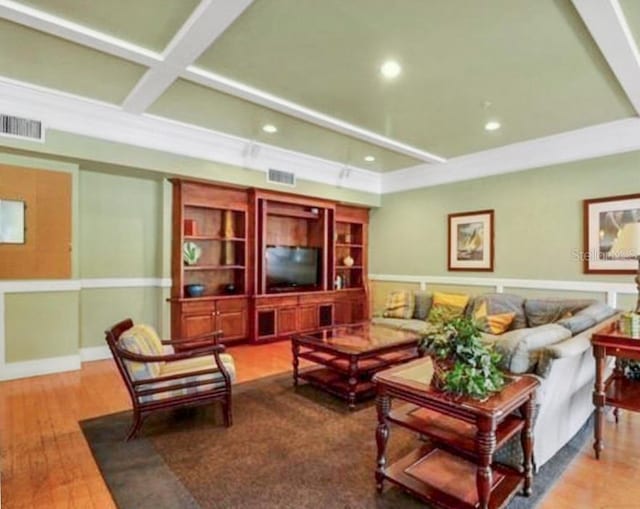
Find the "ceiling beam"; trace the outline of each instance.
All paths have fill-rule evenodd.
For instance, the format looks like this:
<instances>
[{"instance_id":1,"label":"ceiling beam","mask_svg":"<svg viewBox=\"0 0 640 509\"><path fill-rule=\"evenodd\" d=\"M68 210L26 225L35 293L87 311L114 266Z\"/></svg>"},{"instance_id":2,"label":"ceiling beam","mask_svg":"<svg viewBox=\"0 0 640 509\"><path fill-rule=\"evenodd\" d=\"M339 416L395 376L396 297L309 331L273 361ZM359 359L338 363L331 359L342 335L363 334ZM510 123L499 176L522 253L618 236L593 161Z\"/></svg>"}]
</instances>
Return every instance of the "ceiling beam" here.
<instances>
[{"instance_id":1,"label":"ceiling beam","mask_svg":"<svg viewBox=\"0 0 640 509\"><path fill-rule=\"evenodd\" d=\"M640 56L637 45L618 0L572 0L575 7L626 94L637 113L640 114Z\"/></svg>"},{"instance_id":2,"label":"ceiling beam","mask_svg":"<svg viewBox=\"0 0 640 509\"><path fill-rule=\"evenodd\" d=\"M70 41L82 45L146 66L150 66L162 60L161 55L155 52L109 35L27 6L11 0L0 0L0 17L8 20Z\"/></svg>"},{"instance_id":3,"label":"ceiling beam","mask_svg":"<svg viewBox=\"0 0 640 509\"><path fill-rule=\"evenodd\" d=\"M444 158L412 146L359 127L349 123L260 90L209 71L190 65L181 77L202 85L249 101L326 128L411 157L429 163L447 161Z\"/></svg>"},{"instance_id":4,"label":"ceiling beam","mask_svg":"<svg viewBox=\"0 0 640 509\"><path fill-rule=\"evenodd\" d=\"M122 106L127 112L138 113L143 112L180 76L182 72L198 58L237 18L254 0L203 0L194 11L174 37L162 55L162 61L154 64L145 74L126 98Z\"/></svg>"}]
</instances>

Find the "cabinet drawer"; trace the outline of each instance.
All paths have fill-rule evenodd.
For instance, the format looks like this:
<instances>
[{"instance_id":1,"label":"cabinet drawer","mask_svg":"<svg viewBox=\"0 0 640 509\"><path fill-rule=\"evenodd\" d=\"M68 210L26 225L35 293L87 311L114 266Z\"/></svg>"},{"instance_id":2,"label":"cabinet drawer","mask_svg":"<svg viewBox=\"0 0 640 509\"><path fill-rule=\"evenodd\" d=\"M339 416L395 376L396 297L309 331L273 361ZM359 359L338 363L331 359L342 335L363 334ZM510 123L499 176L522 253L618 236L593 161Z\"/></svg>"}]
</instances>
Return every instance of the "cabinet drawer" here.
<instances>
[{"instance_id":1,"label":"cabinet drawer","mask_svg":"<svg viewBox=\"0 0 640 509\"><path fill-rule=\"evenodd\" d=\"M320 294L308 294L300 295L299 300L301 305L307 304L326 303L331 303L333 300L333 292L325 293L324 292Z\"/></svg>"},{"instance_id":2,"label":"cabinet drawer","mask_svg":"<svg viewBox=\"0 0 640 509\"><path fill-rule=\"evenodd\" d=\"M270 307L293 306L298 306L298 296L283 296L281 297L262 297L256 298L256 307Z\"/></svg>"},{"instance_id":3,"label":"cabinet drawer","mask_svg":"<svg viewBox=\"0 0 640 509\"><path fill-rule=\"evenodd\" d=\"M198 302L186 302L182 303L182 312L186 314L194 314L213 313L215 310L215 301L200 301Z\"/></svg>"},{"instance_id":4,"label":"cabinet drawer","mask_svg":"<svg viewBox=\"0 0 640 509\"><path fill-rule=\"evenodd\" d=\"M248 302L247 299L222 299L217 301L217 311L221 312L240 311L246 310L248 306Z\"/></svg>"}]
</instances>

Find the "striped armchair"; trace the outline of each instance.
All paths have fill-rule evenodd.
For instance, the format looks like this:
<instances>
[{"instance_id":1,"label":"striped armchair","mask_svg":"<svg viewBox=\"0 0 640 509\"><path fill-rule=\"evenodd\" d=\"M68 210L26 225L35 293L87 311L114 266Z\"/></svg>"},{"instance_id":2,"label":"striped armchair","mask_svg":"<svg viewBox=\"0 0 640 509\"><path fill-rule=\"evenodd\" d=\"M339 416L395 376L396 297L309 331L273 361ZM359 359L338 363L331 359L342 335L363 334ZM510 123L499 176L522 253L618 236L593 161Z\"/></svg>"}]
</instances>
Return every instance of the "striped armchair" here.
<instances>
[{"instance_id":1,"label":"striped armchair","mask_svg":"<svg viewBox=\"0 0 640 509\"><path fill-rule=\"evenodd\" d=\"M139 430L145 417L154 411L209 403L215 400L223 402L224 422L227 427L232 424L231 397L231 385L235 378L235 366L232 356L224 353L224 346L217 343L222 331L185 339L162 341L153 328L146 325L134 325L130 318L118 323L105 332L106 340L132 400L134 419L126 440L133 438Z\"/></svg>"}]
</instances>

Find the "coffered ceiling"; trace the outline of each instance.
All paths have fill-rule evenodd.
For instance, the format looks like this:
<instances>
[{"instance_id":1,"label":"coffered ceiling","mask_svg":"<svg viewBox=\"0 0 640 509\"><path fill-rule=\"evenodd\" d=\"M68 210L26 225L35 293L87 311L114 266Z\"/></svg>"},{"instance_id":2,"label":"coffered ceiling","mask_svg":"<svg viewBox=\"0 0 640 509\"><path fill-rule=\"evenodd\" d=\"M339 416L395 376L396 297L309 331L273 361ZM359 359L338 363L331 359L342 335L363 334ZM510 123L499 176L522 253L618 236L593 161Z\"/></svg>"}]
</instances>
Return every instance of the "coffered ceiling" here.
<instances>
[{"instance_id":1,"label":"coffered ceiling","mask_svg":"<svg viewBox=\"0 0 640 509\"><path fill-rule=\"evenodd\" d=\"M317 168L316 179L347 185L350 172L366 177L368 190L385 192L640 148L640 57L640 0L488 0L480 3L463 0L285 0L84 0L0 0L0 112L40 117L51 128L198 156L197 143L207 144L207 158L216 159L215 143L221 143L219 160L234 163L225 155L231 139L243 153L243 165L265 169L258 147L279 154L283 166ZM402 68L398 76L389 80L379 70L390 59ZM163 131L167 140L146 141L141 129ZM108 130L107 124L129 126L128 134ZM501 125L494 131L484 129L489 120ZM72 122L69 111L81 118L85 121Z\"/></svg>"}]
</instances>

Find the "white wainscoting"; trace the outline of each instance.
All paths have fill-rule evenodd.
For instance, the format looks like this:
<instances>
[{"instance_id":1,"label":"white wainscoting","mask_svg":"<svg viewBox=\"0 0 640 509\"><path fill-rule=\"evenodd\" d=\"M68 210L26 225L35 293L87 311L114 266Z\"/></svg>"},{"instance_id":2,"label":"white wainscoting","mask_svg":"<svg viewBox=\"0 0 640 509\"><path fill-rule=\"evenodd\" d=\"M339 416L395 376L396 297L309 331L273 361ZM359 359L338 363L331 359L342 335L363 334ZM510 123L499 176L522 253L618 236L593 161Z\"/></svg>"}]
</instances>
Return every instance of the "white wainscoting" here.
<instances>
[{"instance_id":1,"label":"white wainscoting","mask_svg":"<svg viewBox=\"0 0 640 509\"><path fill-rule=\"evenodd\" d=\"M602 294L607 304L612 307L617 307L618 294L625 294L635 295L638 291L634 283L618 283L591 281L546 280L479 277L438 276L418 275L372 274L368 279L376 281L412 283L419 284L422 290L427 289L429 284L440 285L493 287L496 293L503 293L505 288L587 292Z\"/></svg>"},{"instance_id":2,"label":"white wainscoting","mask_svg":"<svg viewBox=\"0 0 640 509\"><path fill-rule=\"evenodd\" d=\"M13 280L0 282L0 380L6 380L80 369L82 362L107 358L111 355L107 347L80 348L77 354L50 358L37 359L19 362L7 363L5 353L6 336L5 331L5 295L9 293L27 293L79 291L83 289L118 288L145 288L150 287L171 288L171 278L96 278L92 279L56 280Z\"/></svg>"}]
</instances>

